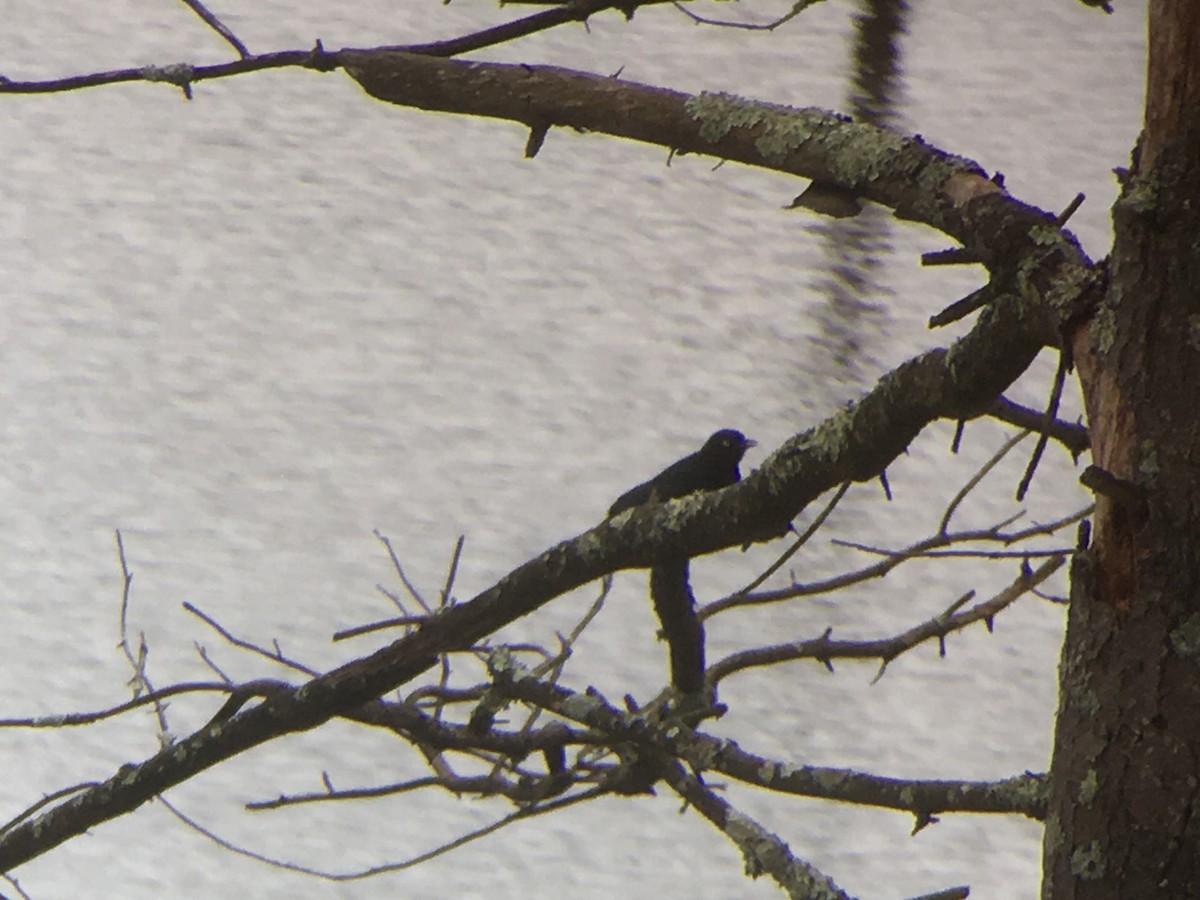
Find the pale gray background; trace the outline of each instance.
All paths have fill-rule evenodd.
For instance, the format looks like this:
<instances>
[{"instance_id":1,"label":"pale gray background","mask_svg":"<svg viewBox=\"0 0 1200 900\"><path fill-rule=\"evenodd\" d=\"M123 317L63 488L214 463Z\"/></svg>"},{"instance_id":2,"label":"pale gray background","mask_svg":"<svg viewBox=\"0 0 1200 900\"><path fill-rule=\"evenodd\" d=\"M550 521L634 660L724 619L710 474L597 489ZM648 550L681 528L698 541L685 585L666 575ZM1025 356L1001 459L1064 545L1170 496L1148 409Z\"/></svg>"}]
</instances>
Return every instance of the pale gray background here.
<instances>
[{"instance_id":1,"label":"pale gray background","mask_svg":"<svg viewBox=\"0 0 1200 900\"><path fill-rule=\"evenodd\" d=\"M371 529L391 535L417 583L434 591L458 533L468 535L457 594L466 599L545 546L595 524L615 495L726 425L760 440L747 463L857 395L895 363L954 336L927 332L926 317L980 283L978 271L920 270L917 254L948 246L935 232L895 222L849 368L826 297L825 222L783 209L804 182L691 156L671 163L661 149L555 130L534 162L521 158L526 134L514 125L401 110L372 101L343 76L284 70L200 85L191 104L167 86L130 85L55 96L0 97L2 282L0 507L2 716L92 709L122 700L128 673L115 648L119 580L112 531L121 528L135 575L131 625L146 632L157 682L208 677L193 651L198 640L236 677L279 673L225 646L179 608L191 600L235 630L327 667L377 644L329 645L332 631L391 613L373 586L395 583ZM770 883L749 883L730 844L665 791L657 799L609 800L518 826L402 875L338 885L278 872L218 849L153 804L18 870L34 897L501 897L559 892L579 898L776 896ZM919 2L905 46L904 127L1004 174L1015 196L1057 210L1082 189L1090 198L1071 223L1095 258L1107 252L1113 166L1125 164L1139 125L1144 63L1144 6L1124 2L1110 18L1070 1L1004 3ZM722 694L734 711L716 727L752 750L798 763L845 764L896 776L1003 777L1048 765L1062 609L1030 598L985 630L951 638L945 661L929 646L902 659L873 687L873 667L796 665L729 681ZM318 787L322 769L344 788L411 776L417 770L409 750L376 733L338 724L243 756L170 793L190 815L250 848L340 872L408 857L507 811L437 795L248 816L240 803ZM641 11L632 24L613 13L479 57L554 63L685 90L720 89L793 105L845 106L849 5L823 4L774 34L695 27L670 7ZM969 882L976 897L1030 897L1038 884L1040 827L1029 821L954 816L912 838L909 818L730 789L729 796L854 894L892 898ZM230 51L179 3L0 3L0 74L25 79L154 62L226 60ZM876 588L712 622L710 655L835 628L841 636L881 637L937 612L965 588L995 589L1016 570L904 567ZM959 458L948 455L949 426L932 428L889 473L897 501L886 506L876 485L855 487L824 538L793 564L803 579L860 561L828 546L834 533L895 546L936 525L940 503L1004 440L1001 428L973 425ZM214 7L255 51L433 40L510 16L491 4L374 2L347 4L232 3ZM156 750L152 721L137 716L77 732L0 732L0 819L62 785L101 777ZM626 574L577 653L574 683L647 698L661 686L666 668L640 575ZM1085 503L1065 454L1052 447L1027 508L1041 518ZM697 563L696 590L705 601L752 578L776 547ZM505 632L549 642L587 607L590 587ZM994 491L963 513L975 525L1006 517L1027 450L999 475ZM215 704L203 698L172 704L177 734L204 722ZM1040 405L1052 363L1044 359L1012 396ZM776 4L712 5L711 14L766 19Z\"/></svg>"}]
</instances>

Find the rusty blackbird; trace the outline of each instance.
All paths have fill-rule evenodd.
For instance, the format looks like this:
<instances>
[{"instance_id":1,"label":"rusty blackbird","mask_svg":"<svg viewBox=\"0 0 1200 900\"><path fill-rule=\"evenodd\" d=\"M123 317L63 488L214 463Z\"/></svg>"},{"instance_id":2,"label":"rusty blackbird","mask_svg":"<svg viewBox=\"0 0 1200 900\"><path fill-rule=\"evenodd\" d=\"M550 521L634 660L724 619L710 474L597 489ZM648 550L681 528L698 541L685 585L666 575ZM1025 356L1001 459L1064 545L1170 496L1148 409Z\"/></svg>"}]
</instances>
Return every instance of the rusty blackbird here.
<instances>
[{"instance_id":1,"label":"rusty blackbird","mask_svg":"<svg viewBox=\"0 0 1200 900\"><path fill-rule=\"evenodd\" d=\"M628 490L614 502L608 513L610 518L628 509L653 500L658 502L685 496L693 492L718 489L740 481L739 463L747 450L757 444L735 429L723 429L711 435L700 450L677 461L649 480Z\"/></svg>"}]
</instances>

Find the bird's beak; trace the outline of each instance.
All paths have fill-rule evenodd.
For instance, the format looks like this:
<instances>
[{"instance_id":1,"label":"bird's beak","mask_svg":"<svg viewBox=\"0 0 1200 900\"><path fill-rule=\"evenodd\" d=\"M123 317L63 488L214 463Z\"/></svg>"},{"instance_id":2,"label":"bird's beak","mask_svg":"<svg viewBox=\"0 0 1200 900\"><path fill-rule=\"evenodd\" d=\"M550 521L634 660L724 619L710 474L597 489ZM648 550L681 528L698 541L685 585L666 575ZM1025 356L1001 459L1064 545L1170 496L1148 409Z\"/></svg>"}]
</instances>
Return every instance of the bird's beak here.
<instances>
[{"instance_id":1,"label":"bird's beak","mask_svg":"<svg viewBox=\"0 0 1200 900\"><path fill-rule=\"evenodd\" d=\"M752 448L758 445L758 442L752 439L746 439L744 445L747 449Z\"/></svg>"}]
</instances>

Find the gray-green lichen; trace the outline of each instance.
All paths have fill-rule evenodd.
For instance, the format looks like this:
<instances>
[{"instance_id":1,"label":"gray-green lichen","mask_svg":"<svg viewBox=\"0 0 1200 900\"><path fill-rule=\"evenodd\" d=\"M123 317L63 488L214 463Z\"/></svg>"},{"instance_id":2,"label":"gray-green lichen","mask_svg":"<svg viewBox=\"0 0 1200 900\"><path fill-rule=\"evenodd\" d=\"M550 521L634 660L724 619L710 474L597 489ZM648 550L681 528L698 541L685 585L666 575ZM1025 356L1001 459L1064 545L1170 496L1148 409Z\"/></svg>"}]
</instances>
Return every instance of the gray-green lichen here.
<instances>
[{"instance_id":1,"label":"gray-green lichen","mask_svg":"<svg viewBox=\"0 0 1200 900\"><path fill-rule=\"evenodd\" d=\"M1110 287L1108 296L1100 303L1094 316L1089 326L1089 331L1093 344L1102 355L1106 355L1111 351L1118 332L1117 326L1116 305L1119 300L1119 286L1114 282Z\"/></svg>"},{"instance_id":2,"label":"gray-green lichen","mask_svg":"<svg viewBox=\"0 0 1200 900\"><path fill-rule=\"evenodd\" d=\"M837 789L846 783L851 777L847 771L841 769L831 768L821 768L810 770L817 784L829 792Z\"/></svg>"},{"instance_id":3,"label":"gray-green lichen","mask_svg":"<svg viewBox=\"0 0 1200 900\"><path fill-rule=\"evenodd\" d=\"M574 542L574 550L583 561L589 561L608 552L607 534L601 529L594 529L578 536ZM630 509L620 514L612 522L619 520L626 516L632 516L634 510Z\"/></svg>"},{"instance_id":4,"label":"gray-green lichen","mask_svg":"<svg viewBox=\"0 0 1200 900\"><path fill-rule=\"evenodd\" d=\"M1116 207L1138 213L1151 211L1157 206L1159 195L1160 186L1158 178L1152 174L1140 174L1125 183L1123 192L1117 200Z\"/></svg>"},{"instance_id":5,"label":"gray-green lichen","mask_svg":"<svg viewBox=\"0 0 1200 900\"><path fill-rule=\"evenodd\" d=\"M515 679L527 673L528 669L516 658L509 647L505 645L501 645L493 650L487 657L487 666L490 674L494 677L503 676Z\"/></svg>"},{"instance_id":6,"label":"gray-green lichen","mask_svg":"<svg viewBox=\"0 0 1200 900\"><path fill-rule=\"evenodd\" d=\"M583 694L574 694L563 702L561 707L562 713L568 717L577 721L586 721L588 717L598 711L603 705L602 701L597 698Z\"/></svg>"},{"instance_id":7,"label":"gray-green lichen","mask_svg":"<svg viewBox=\"0 0 1200 900\"><path fill-rule=\"evenodd\" d=\"M753 878L759 877L764 871L763 856L774 847L774 843L763 829L754 821L735 812L731 812L726 819L725 831L743 853L746 874Z\"/></svg>"},{"instance_id":8,"label":"gray-green lichen","mask_svg":"<svg viewBox=\"0 0 1200 900\"><path fill-rule=\"evenodd\" d=\"M1078 795L1080 803L1085 806L1090 805L1095 796L1098 791L1099 785L1095 769L1089 769L1086 776L1080 785Z\"/></svg>"},{"instance_id":9,"label":"gray-green lichen","mask_svg":"<svg viewBox=\"0 0 1200 900\"><path fill-rule=\"evenodd\" d=\"M855 128L843 131L834 127L847 121L821 109L801 109L754 101L732 94L705 91L683 103L687 113L700 124L700 137L714 144L736 128L760 128L754 147L767 162L778 164L810 140L820 137L829 148L830 164L839 180L852 181L869 178L875 163L904 148L905 138L881 128Z\"/></svg>"},{"instance_id":10,"label":"gray-green lichen","mask_svg":"<svg viewBox=\"0 0 1200 900\"><path fill-rule=\"evenodd\" d=\"M917 174L916 185L921 196L935 196L946 184L949 178L959 169L952 165L946 164L938 159L922 167Z\"/></svg>"},{"instance_id":11,"label":"gray-green lichen","mask_svg":"<svg viewBox=\"0 0 1200 900\"><path fill-rule=\"evenodd\" d=\"M829 879L810 866L792 856L780 838L768 832L756 822L731 810L726 819L724 830L742 852L747 875L754 879L769 871L790 895L822 900L846 900L846 895Z\"/></svg>"},{"instance_id":12,"label":"gray-green lichen","mask_svg":"<svg viewBox=\"0 0 1200 900\"><path fill-rule=\"evenodd\" d=\"M1171 648L1179 655L1195 658L1200 655L1200 614L1194 613L1185 619L1167 635Z\"/></svg>"},{"instance_id":13,"label":"gray-green lichen","mask_svg":"<svg viewBox=\"0 0 1200 900\"><path fill-rule=\"evenodd\" d=\"M1143 440L1139 446L1141 453L1141 459L1138 467L1141 474L1150 479L1154 479L1159 473L1159 464L1157 458L1157 451L1153 442L1149 440Z\"/></svg>"},{"instance_id":14,"label":"gray-green lichen","mask_svg":"<svg viewBox=\"0 0 1200 900\"><path fill-rule=\"evenodd\" d=\"M885 170L905 148L908 138L882 128L863 126L852 127L848 126L830 129L823 138L823 144L829 150L827 162L831 171L843 184L858 184L868 182L883 174Z\"/></svg>"},{"instance_id":15,"label":"gray-green lichen","mask_svg":"<svg viewBox=\"0 0 1200 900\"><path fill-rule=\"evenodd\" d=\"M191 83L194 79L194 67L186 63L178 63L165 66L148 65L140 69L139 74L144 80L152 82L164 82L183 87Z\"/></svg>"},{"instance_id":16,"label":"gray-green lichen","mask_svg":"<svg viewBox=\"0 0 1200 900\"><path fill-rule=\"evenodd\" d=\"M667 514L661 521L661 530L666 533L676 534L682 531L685 525L694 520L697 511L697 507L706 503L708 499L703 492L697 492L677 499L665 507Z\"/></svg>"},{"instance_id":17,"label":"gray-green lichen","mask_svg":"<svg viewBox=\"0 0 1200 900\"><path fill-rule=\"evenodd\" d=\"M703 771L713 768L720 755L722 748L718 743L703 742L691 749L688 755L688 760L695 771Z\"/></svg>"},{"instance_id":18,"label":"gray-green lichen","mask_svg":"<svg viewBox=\"0 0 1200 900\"><path fill-rule=\"evenodd\" d=\"M1048 225L1038 225L1031 228L1029 233L1031 239L1035 245L1049 247L1063 246L1070 249L1070 242L1058 226L1046 224Z\"/></svg>"},{"instance_id":19,"label":"gray-green lichen","mask_svg":"<svg viewBox=\"0 0 1200 900\"><path fill-rule=\"evenodd\" d=\"M786 781L796 775L805 772L804 767L798 766L785 762L777 766L775 777L781 782Z\"/></svg>"},{"instance_id":20,"label":"gray-green lichen","mask_svg":"<svg viewBox=\"0 0 1200 900\"><path fill-rule=\"evenodd\" d=\"M1093 716L1100 710L1100 703L1098 697L1094 691L1089 688L1083 688L1076 695L1077 704L1084 713L1089 716Z\"/></svg>"},{"instance_id":21,"label":"gray-green lichen","mask_svg":"<svg viewBox=\"0 0 1200 900\"><path fill-rule=\"evenodd\" d=\"M1072 852L1070 861L1072 872L1081 879L1087 881L1095 881L1104 876L1105 866L1102 850L1098 841L1094 840Z\"/></svg>"},{"instance_id":22,"label":"gray-green lichen","mask_svg":"<svg viewBox=\"0 0 1200 900\"><path fill-rule=\"evenodd\" d=\"M1049 787L1049 779L1044 775L1028 772L993 783L988 789L989 795L1002 799L1030 815L1036 810L1044 807L1048 801Z\"/></svg>"},{"instance_id":23,"label":"gray-green lichen","mask_svg":"<svg viewBox=\"0 0 1200 900\"><path fill-rule=\"evenodd\" d=\"M804 434L797 443L797 450L813 449L823 460L835 460L843 453L849 436L853 434L857 405L850 403L820 425Z\"/></svg>"},{"instance_id":24,"label":"gray-green lichen","mask_svg":"<svg viewBox=\"0 0 1200 900\"><path fill-rule=\"evenodd\" d=\"M1052 814L1047 817L1044 828L1044 850L1047 857L1053 856L1061 845L1064 837L1058 818Z\"/></svg>"}]
</instances>

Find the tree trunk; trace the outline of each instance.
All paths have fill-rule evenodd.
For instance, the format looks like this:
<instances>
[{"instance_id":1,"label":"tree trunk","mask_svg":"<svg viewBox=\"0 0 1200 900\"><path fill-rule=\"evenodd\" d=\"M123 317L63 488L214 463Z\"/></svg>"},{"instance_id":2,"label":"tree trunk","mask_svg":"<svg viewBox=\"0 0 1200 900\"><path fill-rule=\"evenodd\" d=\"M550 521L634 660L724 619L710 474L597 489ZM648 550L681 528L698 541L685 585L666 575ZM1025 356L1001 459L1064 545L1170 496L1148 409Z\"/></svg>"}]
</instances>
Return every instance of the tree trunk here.
<instances>
[{"instance_id":1,"label":"tree trunk","mask_svg":"<svg viewBox=\"0 0 1200 900\"><path fill-rule=\"evenodd\" d=\"M1145 129L1114 211L1115 238L1108 295L1092 321L1072 337L1091 429L1097 507L1091 546L1077 555L1072 572L1071 604L1060 672L1060 699L1044 850L1043 898L1200 898L1200 4L1178 0L1150 0L1150 52Z\"/></svg>"}]
</instances>

